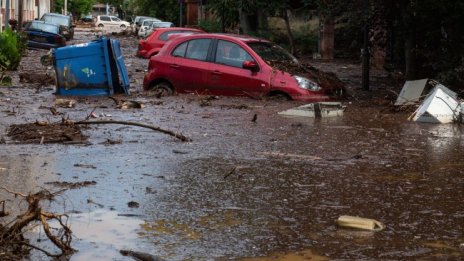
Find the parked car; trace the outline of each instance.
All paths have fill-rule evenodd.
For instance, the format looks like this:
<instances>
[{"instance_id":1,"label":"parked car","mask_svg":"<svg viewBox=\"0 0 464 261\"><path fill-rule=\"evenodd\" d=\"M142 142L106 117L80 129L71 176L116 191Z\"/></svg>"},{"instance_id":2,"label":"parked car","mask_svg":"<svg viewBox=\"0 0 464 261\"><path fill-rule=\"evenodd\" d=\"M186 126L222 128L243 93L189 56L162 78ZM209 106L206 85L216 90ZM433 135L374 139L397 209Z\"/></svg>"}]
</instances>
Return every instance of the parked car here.
<instances>
[{"instance_id":1,"label":"parked car","mask_svg":"<svg viewBox=\"0 0 464 261\"><path fill-rule=\"evenodd\" d=\"M288 52L274 43L266 40L248 36L219 34L194 34L175 38L169 41L160 51L157 55L151 57L148 66L148 72L144 78L144 90L156 90L162 95L168 95L175 92L233 96L243 96L260 97L265 95L283 97L296 100L315 101L331 100L336 96L344 92L344 85L335 75L323 73L313 68L300 64L298 60Z\"/></svg>"},{"instance_id":2,"label":"parked car","mask_svg":"<svg viewBox=\"0 0 464 261\"><path fill-rule=\"evenodd\" d=\"M54 13L45 13L41 18L40 20L50 23L56 24L61 27L61 29L63 36L65 36L66 40L70 40L73 39L74 34L74 30L75 24L74 26L72 18L71 16Z\"/></svg>"},{"instance_id":3,"label":"parked car","mask_svg":"<svg viewBox=\"0 0 464 261\"><path fill-rule=\"evenodd\" d=\"M150 19L155 19L157 18L146 16L137 16L134 18L133 27L134 32L135 30L136 35L138 34L138 30L139 30L141 25L142 25L143 20Z\"/></svg>"},{"instance_id":4,"label":"parked car","mask_svg":"<svg viewBox=\"0 0 464 261\"><path fill-rule=\"evenodd\" d=\"M81 21L86 23L90 23L94 21L94 17L90 14L86 14L88 15L85 15L81 17Z\"/></svg>"},{"instance_id":5,"label":"parked car","mask_svg":"<svg viewBox=\"0 0 464 261\"><path fill-rule=\"evenodd\" d=\"M145 58L149 58L154 55L158 53L159 51L164 45L169 38L170 35L177 34L185 34L200 33L204 33L204 31L197 29L191 28L173 27L168 28L155 28L153 32L145 39L140 40L138 47L137 56Z\"/></svg>"},{"instance_id":6,"label":"parked car","mask_svg":"<svg viewBox=\"0 0 464 261\"><path fill-rule=\"evenodd\" d=\"M159 21L161 22L153 22L150 26L146 31L144 38L148 37L154 30L154 29L159 28L166 28L173 27L174 25L173 23L169 22Z\"/></svg>"},{"instance_id":7,"label":"parked car","mask_svg":"<svg viewBox=\"0 0 464 261\"><path fill-rule=\"evenodd\" d=\"M24 27L24 31L27 36L27 46L30 48L36 48L45 49L56 48L61 47L66 45L66 41L65 36L61 35L60 28L58 25L41 21L35 20L26 23Z\"/></svg>"},{"instance_id":8,"label":"parked car","mask_svg":"<svg viewBox=\"0 0 464 261\"><path fill-rule=\"evenodd\" d=\"M125 29L130 26L130 23L126 21L122 20L115 16L103 15L98 15L95 22L95 26L100 28L109 27L118 27L122 29Z\"/></svg>"},{"instance_id":9,"label":"parked car","mask_svg":"<svg viewBox=\"0 0 464 261\"><path fill-rule=\"evenodd\" d=\"M151 26L154 22L159 22L162 20L156 19L146 19L144 20L143 20L137 34L139 38L140 37L143 38L147 36L147 31Z\"/></svg>"}]
</instances>

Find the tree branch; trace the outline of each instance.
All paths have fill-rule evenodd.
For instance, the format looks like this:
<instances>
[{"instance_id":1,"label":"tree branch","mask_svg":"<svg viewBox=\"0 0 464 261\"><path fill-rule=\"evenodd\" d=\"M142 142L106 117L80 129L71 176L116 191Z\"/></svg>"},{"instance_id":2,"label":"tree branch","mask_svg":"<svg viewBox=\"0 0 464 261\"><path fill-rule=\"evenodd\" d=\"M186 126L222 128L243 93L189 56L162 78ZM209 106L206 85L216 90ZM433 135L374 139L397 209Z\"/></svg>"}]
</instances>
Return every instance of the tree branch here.
<instances>
[{"instance_id":1,"label":"tree branch","mask_svg":"<svg viewBox=\"0 0 464 261\"><path fill-rule=\"evenodd\" d=\"M154 130L154 131L158 131L172 136L179 139L184 142L188 142L193 140L181 134L173 132L173 131L163 129L159 127L140 123L127 121L121 121L107 120L95 121L83 120L85 121L80 121L73 123L76 124L118 124L135 126L142 127Z\"/></svg>"}]
</instances>

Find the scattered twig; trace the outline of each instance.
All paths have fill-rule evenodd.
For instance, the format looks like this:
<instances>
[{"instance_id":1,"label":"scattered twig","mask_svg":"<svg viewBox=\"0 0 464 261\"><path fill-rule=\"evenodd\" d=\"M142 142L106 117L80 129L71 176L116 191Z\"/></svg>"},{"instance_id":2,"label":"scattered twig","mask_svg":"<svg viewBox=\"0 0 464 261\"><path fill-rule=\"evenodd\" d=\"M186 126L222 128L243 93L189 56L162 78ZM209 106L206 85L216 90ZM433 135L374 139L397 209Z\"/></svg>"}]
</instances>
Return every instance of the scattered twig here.
<instances>
[{"instance_id":1,"label":"scattered twig","mask_svg":"<svg viewBox=\"0 0 464 261\"><path fill-rule=\"evenodd\" d=\"M236 165L229 173L224 176L224 179L228 178L228 177L234 173L235 173L235 172L237 168Z\"/></svg>"},{"instance_id":2,"label":"scattered twig","mask_svg":"<svg viewBox=\"0 0 464 261\"><path fill-rule=\"evenodd\" d=\"M89 120L92 116L92 115L97 108L98 107L94 107L90 113L86 116L85 120Z\"/></svg>"},{"instance_id":3,"label":"scattered twig","mask_svg":"<svg viewBox=\"0 0 464 261\"><path fill-rule=\"evenodd\" d=\"M14 195L15 197L20 196L24 198L28 197L27 196L21 193L12 191L7 188L2 186L3 187L0 187L2 189L9 193Z\"/></svg>"},{"instance_id":4,"label":"scattered twig","mask_svg":"<svg viewBox=\"0 0 464 261\"><path fill-rule=\"evenodd\" d=\"M173 131L163 129L159 127L140 123L127 121L106 120L95 121L83 120L85 121L80 121L73 123L76 124L118 124L135 126L147 128L167 134L179 139L184 142L188 142L193 140L181 134L173 132Z\"/></svg>"}]
</instances>

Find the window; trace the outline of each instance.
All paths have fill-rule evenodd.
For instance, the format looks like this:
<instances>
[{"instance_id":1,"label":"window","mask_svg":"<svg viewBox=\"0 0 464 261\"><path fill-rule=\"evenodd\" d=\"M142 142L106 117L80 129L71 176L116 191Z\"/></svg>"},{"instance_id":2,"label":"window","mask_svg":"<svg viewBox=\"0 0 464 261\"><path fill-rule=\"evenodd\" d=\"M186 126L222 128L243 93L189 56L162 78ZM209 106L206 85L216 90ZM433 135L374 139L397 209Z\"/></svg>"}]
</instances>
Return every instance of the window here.
<instances>
[{"instance_id":1,"label":"window","mask_svg":"<svg viewBox=\"0 0 464 261\"><path fill-rule=\"evenodd\" d=\"M187 42L185 42L180 45L173 51L172 55L178 57L183 57L197 60L206 61L211 40L212 39L195 39Z\"/></svg>"},{"instance_id":2,"label":"window","mask_svg":"<svg viewBox=\"0 0 464 261\"><path fill-rule=\"evenodd\" d=\"M246 61L254 61L254 59L241 47L237 44L228 41L220 40L218 42L215 60L216 63L222 64L235 67L242 68L243 62Z\"/></svg>"},{"instance_id":3,"label":"window","mask_svg":"<svg viewBox=\"0 0 464 261\"><path fill-rule=\"evenodd\" d=\"M166 41L167 41L170 34L180 33L178 32L180 31L170 31L166 32L160 35L159 40Z\"/></svg>"},{"instance_id":4,"label":"window","mask_svg":"<svg viewBox=\"0 0 464 261\"><path fill-rule=\"evenodd\" d=\"M185 42L181 44L182 45L177 46L175 50L173 51L172 55L176 57L184 57L185 55L186 50L187 48L188 42Z\"/></svg>"},{"instance_id":5,"label":"window","mask_svg":"<svg viewBox=\"0 0 464 261\"><path fill-rule=\"evenodd\" d=\"M46 21L46 22L56 24L65 26L69 26L70 22L70 18L66 16L47 15L46 15L44 15L41 20Z\"/></svg>"},{"instance_id":6,"label":"window","mask_svg":"<svg viewBox=\"0 0 464 261\"><path fill-rule=\"evenodd\" d=\"M117 22L121 21L119 18L115 17L111 17L111 20Z\"/></svg>"},{"instance_id":7,"label":"window","mask_svg":"<svg viewBox=\"0 0 464 261\"><path fill-rule=\"evenodd\" d=\"M111 21L109 17L107 16L100 16L100 20L103 21Z\"/></svg>"},{"instance_id":8,"label":"window","mask_svg":"<svg viewBox=\"0 0 464 261\"><path fill-rule=\"evenodd\" d=\"M268 61L274 61L294 63L298 63L297 59L287 51L281 47L277 45L271 43L263 42L250 42L252 43L248 43L248 46L254 50L263 60Z\"/></svg>"},{"instance_id":9,"label":"window","mask_svg":"<svg viewBox=\"0 0 464 261\"><path fill-rule=\"evenodd\" d=\"M207 57L209 47L211 40L209 39L194 39L196 40L191 40L188 45L187 50L185 57L188 58L205 61Z\"/></svg>"},{"instance_id":10,"label":"window","mask_svg":"<svg viewBox=\"0 0 464 261\"><path fill-rule=\"evenodd\" d=\"M171 30L173 31L168 31L161 34L158 39L163 41L167 41L170 35L173 34L177 34L181 33L186 34L191 34L198 33L200 32L185 30Z\"/></svg>"}]
</instances>

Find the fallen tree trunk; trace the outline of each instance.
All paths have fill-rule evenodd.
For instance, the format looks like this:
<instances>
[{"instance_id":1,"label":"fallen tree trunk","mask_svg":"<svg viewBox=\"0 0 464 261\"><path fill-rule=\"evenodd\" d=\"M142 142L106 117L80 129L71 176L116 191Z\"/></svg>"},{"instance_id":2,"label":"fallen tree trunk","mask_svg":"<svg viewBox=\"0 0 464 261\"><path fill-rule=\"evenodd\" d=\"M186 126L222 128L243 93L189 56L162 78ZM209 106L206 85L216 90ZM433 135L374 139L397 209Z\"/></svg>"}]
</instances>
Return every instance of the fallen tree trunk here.
<instances>
[{"instance_id":1,"label":"fallen tree trunk","mask_svg":"<svg viewBox=\"0 0 464 261\"><path fill-rule=\"evenodd\" d=\"M168 130L166 130L156 126L139 123L135 122L125 121L103 120L99 121L93 121L86 120L82 121L74 122L74 124L118 124L135 126L147 128L167 134L177 138L184 142L188 142L193 140L181 134Z\"/></svg>"}]
</instances>

